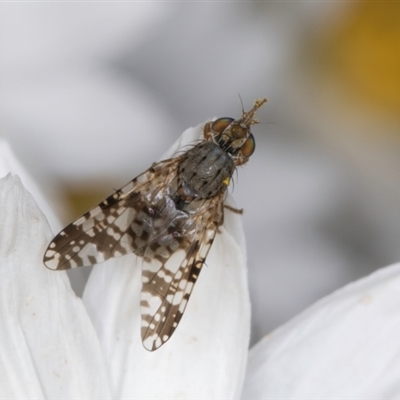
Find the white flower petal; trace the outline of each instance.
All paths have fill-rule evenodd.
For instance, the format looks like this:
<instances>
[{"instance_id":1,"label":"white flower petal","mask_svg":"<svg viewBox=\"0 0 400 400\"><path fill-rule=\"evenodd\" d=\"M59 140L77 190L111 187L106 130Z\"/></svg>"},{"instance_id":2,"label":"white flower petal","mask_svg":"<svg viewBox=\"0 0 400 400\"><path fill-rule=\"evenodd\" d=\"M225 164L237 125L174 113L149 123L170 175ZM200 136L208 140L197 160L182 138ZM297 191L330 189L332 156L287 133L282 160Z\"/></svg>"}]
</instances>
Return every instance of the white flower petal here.
<instances>
[{"instance_id":1,"label":"white flower petal","mask_svg":"<svg viewBox=\"0 0 400 400\"><path fill-rule=\"evenodd\" d=\"M43 253L51 235L48 223L30 194L24 189L19 178L9 175L0 180L0 368L0 398L16 398L20 399L45 398L51 399L68 398L111 398L103 359L96 334L80 299L75 296L64 272L56 273L45 268L42 261Z\"/></svg>"},{"instance_id":2,"label":"white flower petal","mask_svg":"<svg viewBox=\"0 0 400 400\"><path fill-rule=\"evenodd\" d=\"M141 344L139 298L141 286L140 260L131 254L94 267L84 294L84 301L98 333L106 358L115 397L130 398L143 398L221 399L236 398L240 396L246 366L250 321L250 308L245 255L243 251L244 239L239 215L226 210L226 225L217 236L195 287L184 316L172 338L155 352L148 352ZM188 129L164 157L170 156L172 152L198 138L201 131L199 127Z\"/></svg>"},{"instance_id":3,"label":"white flower petal","mask_svg":"<svg viewBox=\"0 0 400 400\"><path fill-rule=\"evenodd\" d=\"M318 302L294 319L266 337L251 350L243 395L242 399L339 399L387 399L400 397L400 343L399 339L400 325L400 263L378 271L367 277L349 285Z\"/></svg>"},{"instance_id":4,"label":"white flower petal","mask_svg":"<svg viewBox=\"0 0 400 400\"><path fill-rule=\"evenodd\" d=\"M43 196L36 184L14 155L11 148L6 140L0 140L0 179L10 173L14 175L18 175L22 181L24 185L32 195L47 218L51 227L55 231L59 231L62 227L57 217L56 217L48 203Z\"/></svg>"}]
</instances>

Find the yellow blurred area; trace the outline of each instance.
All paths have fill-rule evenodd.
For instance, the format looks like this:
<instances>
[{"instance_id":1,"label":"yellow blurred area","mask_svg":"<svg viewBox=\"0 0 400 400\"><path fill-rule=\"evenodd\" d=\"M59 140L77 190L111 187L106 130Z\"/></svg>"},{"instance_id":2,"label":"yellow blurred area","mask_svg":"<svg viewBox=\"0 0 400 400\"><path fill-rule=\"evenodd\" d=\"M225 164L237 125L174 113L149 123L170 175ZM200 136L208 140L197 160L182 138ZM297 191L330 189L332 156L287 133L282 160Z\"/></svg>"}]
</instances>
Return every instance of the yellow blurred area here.
<instances>
[{"instance_id":1,"label":"yellow blurred area","mask_svg":"<svg viewBox=\"0 0 400 400\"><path fill-rule=\"evenodd\" d=\"M64 210L63 221L66 224L71 222L86 212L92 209L109 195L112 194L113 183L108 180L101 182L79 182L75 184L71 183L64 185L63 192L66 204L66 209Z\"/></svg>"},{"instance_id":2,"label":"yellow blurred area","mask_svg":"<svg viewBox=\"0 0 400 400\"><path fill-rule=\"evenodd\" d=\"M331 68L342 74L345 79L351 84L361 97L360 101L365 101L393 113L396 117L400 117L400 2L388 2L379 1L375 2L363 2L354 4L351 10L346 16L341 26L332 31L326 49Z\"/></svg>"},{"instance_id":3,"label":"yellow blurred area","mask_svg":"<svg viewBox=\"0 0 400 400\"><path fill-rule=\"evenodd\" d=\"M365 171L373 170L380 180L383 175L387 181L391 171L397 171L397 164L391 164L385 168L386 163L395 162L400 134L399 130L388 127L386 119L378 119L374 127L374 112L376 119L382 114L388 114L394 119L400 121L400 2L365 1L346 4L339 18L321 19L318 29L312 31L312 38L307 37L304 30L301 40L306 47L307 71L311 75L314 86L311 91L309 85L304 89L316 97L305 102L311 106L310 115L303 110L304 91L300 89L301 97L297 122L301 115L309 121L318 113L325 116L326 120L321 120L322 127L316 122L315 130L320 136L323 132L331 138L329 142L330 149L335 148L332 143L340 143L347 152L350 159ZM71 183L64 187L69 208L66 223L92 208L108 195L113 182L103 180L98 182L85 182ZM338 129L331 123L339 119L349 130ZM388 154L388 149L396 150L395 156ZM398 187L398 182L396 178L392 187ZM381 167L383 171L381 176L377 172ZM370 130L366 129L365 123L369 124Z\"/></svg>"}]
</instances>

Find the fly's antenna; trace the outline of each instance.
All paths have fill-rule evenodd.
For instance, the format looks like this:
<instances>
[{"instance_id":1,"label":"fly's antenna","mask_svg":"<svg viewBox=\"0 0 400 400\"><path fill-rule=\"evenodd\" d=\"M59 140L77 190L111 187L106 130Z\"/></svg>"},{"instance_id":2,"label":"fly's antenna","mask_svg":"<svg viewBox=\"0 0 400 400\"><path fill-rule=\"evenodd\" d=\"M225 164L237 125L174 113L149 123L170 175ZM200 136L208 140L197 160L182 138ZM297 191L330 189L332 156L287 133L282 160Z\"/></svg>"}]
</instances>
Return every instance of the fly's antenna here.
<instances>
[{"instance_id":1,"label":"fly's antenna","mask_svg":"<svg viewBox=\"0 0 400 400\"><path fill-rule=\"evenodd\" d=\"M261 106L267 102L267 98L261 98L263 99L258 99L256 100L252 109L248 111L243 113L242 117L240 118L240 122L241 122L247 126L250 126L259 123L259 119L253 118L256 112Z\"/></svg>"},{"instance_id":2,"label":"fly's antenna","mask_svg":"<svg viewBox=\"0 0 400 400\"><path fill-rule=\"evenodd\" d=\"M242 110L242 114L244 114L245 113L244 108L243 102L241 97L239 92L238 94L240 101Z\"/></svg>"}]
</instances>

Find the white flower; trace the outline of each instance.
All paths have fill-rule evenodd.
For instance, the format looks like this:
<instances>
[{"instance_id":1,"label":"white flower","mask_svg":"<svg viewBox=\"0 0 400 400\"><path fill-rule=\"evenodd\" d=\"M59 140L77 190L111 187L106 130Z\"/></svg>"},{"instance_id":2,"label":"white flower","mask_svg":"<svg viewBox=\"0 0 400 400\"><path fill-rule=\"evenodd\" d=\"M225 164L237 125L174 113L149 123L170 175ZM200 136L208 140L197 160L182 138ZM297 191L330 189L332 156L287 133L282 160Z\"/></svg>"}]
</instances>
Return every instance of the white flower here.
<instances>
[{"instance_id":1,"label":"white flower","mask_svg":"<svg viewBox=\"0 0 400 400\"><path fill-rule=\"evenodd\" d=\"M224 227L216 239L181 323L171 340L154 353L147 352L141 344L139 307L140 273L135 256L131 255L109 261L94 268L82 300L75 296L65 273L47 270L42 263L43 253L52 236L46 219L17 176L6 175L0 183L0 398L60 398L170 399L286 399L387 399L400 397L399 337L400 325L400 264L383 269L326 297L266 337L250 351L244 387L242 392L247 356L250 317L244 239L239 215L226 212ZM3 176L7 168L19 173L27 183L26 173L13 160L7 146L0 145L1 159L0 172ZM166 156L194 138L199 133L194 128L187 131ZM35 187L29 184L39 204L44 202Z\"/></svg>"}]
</instances>

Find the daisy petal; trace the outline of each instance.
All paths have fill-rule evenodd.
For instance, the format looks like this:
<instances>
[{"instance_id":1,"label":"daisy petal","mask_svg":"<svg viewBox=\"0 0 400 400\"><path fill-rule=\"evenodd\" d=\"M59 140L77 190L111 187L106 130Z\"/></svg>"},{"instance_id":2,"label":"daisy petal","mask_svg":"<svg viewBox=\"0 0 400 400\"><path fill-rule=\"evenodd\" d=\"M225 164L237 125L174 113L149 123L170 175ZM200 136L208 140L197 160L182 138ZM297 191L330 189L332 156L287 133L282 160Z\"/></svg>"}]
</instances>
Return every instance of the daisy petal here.
<instances>
[{"instance_id":1,"label":"daisy petal","mask_svg":"<svg viewBox=\"0 0 400 400\"><path fill-rule=\"evenodd\" d=\"M248 399L340 399L381 399L398 398L400 394L400 369L398 361L400 354L399 336L400 326L400 263L380 270L365 278L351 284L321 300L294 319L266 337L251 350L246 380L242 399Z\"/></svg>"},{"instance_id":2,"label":"daisy petal","mask_svg":"<svg viewBox=\"0 0 400 400\"><path fill-rule=\"evenodd\" d=\"M149 352L142 346L140 335L140 321L139 298L141 283L141 261L134 254L111 260L94 268L84 294L84 300L101 342L108 366L115 397L124 398L156 399L173 398L191 399L236 398L240 396L246 366L250 319L250 308L243 234L239 215L228 210L225 212L226 222L217 236L194 289L183 318L171 339L155 352ZM187 130L166 156L198 137L201 131L201 126Z\"/></svg>"},{"instance_id":3,"label":"daisy petal","mask_svg":"<svg viewBox=\"0 0 400 400\"><path fill-rule=\"evenodd\" d=\"M46 269L42 261L43 253L51 235L48 223L30 194L24 189L19 178L9 175L0 180L0 333L0 374L1 378L0 391L0 398L47 398L51 399L72 398L111 398L101 350L94 330L81 301L74 294L65 273L55 273Z\"/></svg>"},{"instance_id":4,"label":"daisy petal","mask_svg":"<svg viewBox=\"0 0 400 400\"><path fill-rule=\"evenodd\" d=\"M34 181L16 158L10 146L6 140L0 140L0 179L10 173L19 176L24 186L31 194L47 218L53 231L59 231L62 227L58 219L51 208Z\"/></svg>"}]
</instances>

